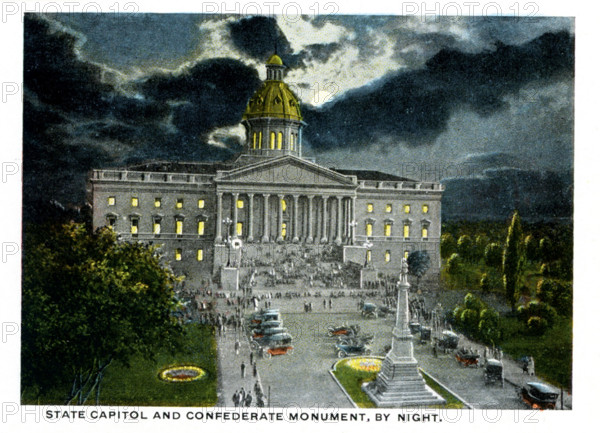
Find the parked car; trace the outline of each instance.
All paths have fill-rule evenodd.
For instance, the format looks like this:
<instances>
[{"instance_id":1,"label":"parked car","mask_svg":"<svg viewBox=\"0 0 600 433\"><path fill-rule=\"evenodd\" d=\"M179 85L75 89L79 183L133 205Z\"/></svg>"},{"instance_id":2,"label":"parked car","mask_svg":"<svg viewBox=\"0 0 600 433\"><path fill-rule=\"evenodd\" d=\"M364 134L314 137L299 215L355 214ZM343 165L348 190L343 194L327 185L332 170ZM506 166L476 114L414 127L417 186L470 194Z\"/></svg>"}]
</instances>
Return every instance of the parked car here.
<instances>
[{"instance_id":1,"label":"parked car","mask_svg":"<svg viewBox=\"0 0 600 433\"><path fill-rule=\"evenodd\" d=\"M432 331L431 328L427 327L421 327L420 334L420 338L419 340L421 344L425 344L426 342L431 340L431 335Z\"/></svg>"},{"instance_id":2,"label":"parked car","mask_svg":"<svg viewBox=\"0 0 600 433\"><path fill-rule=\"evenodd\" d=\"M445 330L442 334L441 338L436 338L436 342L438 346L443 349L455 349L458 347L459 339L458 335L451 331Z\"/></svg>"},{"instance_id":3,"label":"parked car","mask_svg":"<svg viewBox=\"0 0 600 433\"><path fill-rule=\"evenodd\" d=\"M335 345L337 352L337 357L342 358L347 356L366 355L371 355L371 350L369 346L365 344L343 344L339 343Z\"/></svg>"},{"instance_id":4,"label":"parked car","mask_svg":"<svg viewBox=\"0 0 600 433\"><path fill-rule=\"evenodd\" d=\"M256 313L253 313L250 318L250 327L256 327L264 322L271 321L281 321L281 316L280 318L279 310L275 309L266 309Z\"/></svg>"},{"instance_id":5,"label":"parked car","mask_svg":"<svg viewBox=\"0 0 600 433\"><path fill-rule=\"evenodd\" d=\"M465 367L474 366L479 368L479 355L470 353L465 351L458 350L455 355L456 360Z\"/></svg>"},{"instance_id":6,"label":"parked car","mask_svg":"<svg viewBox=\"0 0 600 433\"><path fill-rule=\"evenodd\" d=\"M267 320L269 321L262 322L252 327L255 333L256 332L266 329L270 328L281 327L282 325L282 321L278 320Z\"/></svg>"},{"instance_id":7,"label":"parked car","mask_svg":"<svg viewBox=\"0 0 600 433\"><path fill-rule=\"evenodd\" d=\"M539 382L530 382L520 389L520 397L525 403L533 409L554 409L556 406L556 402L558 397L558 393L547 385Z\"/></svg>"},{"instance_id":8,"label":"parked car","mask_svg":"<svg viewBox=\"0 0 600 433\"><path fill-rule=\"evenodd\" d=\"M361 328L357 325L349 325L351 326L344 325L346 326L329 327L328 330L328 334L329 336L333 336L348 335L355 336L359 333L360 329Z\"/></svg>"},{"instance_id":9,"label":"parked car","mask_svg":"<svg viewBox=\"0 0 600 433\"><path fill-rule=\"evenodd\" d=\"M421 327L420 323L412 322L413 323L409 323L409 327L411 334L415 334L420 333L421 329Z\"/></svg>"},{"instance_id":10,"label":"parked car","mask_svg":"<svg viewBox=\"0 0 600 433\"><path fill-rule=\"evenodd\" d=\"M266 348L279 345L287 345L291 344L292 340L292 336L288 333L277 333L279 334L265 335L260 338L252 339L251 345L253 348L258 349L262 347Z\"/></svg>"},{"instance_id":11,"label":"parked car","mask_svg":"<svg viewBox=\"0 0 600 433\"><path fill-rule=\"evenodd\" d=\"M274 327L270 328L266 328L261 330L254 330L254 333L252 337L254 339L259 339L266 336L274 335L278 334L287 333L287 328L279 327Z\"/></svg>"},{"instance_id":12,"label":"parked car","mask_svg":"<svg viewBox=\"0 0 600 433\"><path fill-rule=\"evenodd\" d=\"M485 385L496 383L494 382L500 382L504 388L504 374L503 363L498 360L489 358L486 363L484 375Z\"/></svg>"}]
</instances>

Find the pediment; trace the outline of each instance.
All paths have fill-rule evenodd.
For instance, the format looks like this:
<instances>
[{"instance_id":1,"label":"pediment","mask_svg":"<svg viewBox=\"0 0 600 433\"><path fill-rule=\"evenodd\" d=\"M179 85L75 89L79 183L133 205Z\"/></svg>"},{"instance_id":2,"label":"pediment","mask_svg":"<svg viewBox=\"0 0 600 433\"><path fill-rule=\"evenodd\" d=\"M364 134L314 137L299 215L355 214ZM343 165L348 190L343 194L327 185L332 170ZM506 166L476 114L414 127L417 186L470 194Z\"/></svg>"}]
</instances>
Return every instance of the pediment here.
<instances>
[{"instance_id":1,"label":"pediment","mask_svg":"<svg viewBox=\"0 0 600 433\"><path fill-rule=\"evenodd\" d=\"M356 185L356 178L353 176L347 176L305 160L290 155L256 163L241 167L228 171L219 171L215 179L217 183L274 184L304 185L319 186L349 186Z\"/></svg>"}]
</instances>

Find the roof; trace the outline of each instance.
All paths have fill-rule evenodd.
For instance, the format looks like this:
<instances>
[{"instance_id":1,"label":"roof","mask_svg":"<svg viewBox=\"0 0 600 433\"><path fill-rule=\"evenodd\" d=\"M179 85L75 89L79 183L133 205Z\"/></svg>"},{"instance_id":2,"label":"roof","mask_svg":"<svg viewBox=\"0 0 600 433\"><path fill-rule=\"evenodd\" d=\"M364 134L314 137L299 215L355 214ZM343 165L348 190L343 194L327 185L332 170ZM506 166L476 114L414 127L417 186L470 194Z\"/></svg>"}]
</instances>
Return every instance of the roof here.
<instances>
[{"instance_id":1,"label":"roof","mask_svg":"<svg viewBox=\"0 0 600 433\"><path fill-rule=\"evenodd\" d=\"M342 169L332 168L330 169L344 175L351 175L355 176L360 180L390 181L415 181L415 180L386 173L378 171L368 170L356 170Z\"/></svg>"},{"instance_id":2,"label":"roof","mask_svg":"<svg viewBox=\"0 0 600 433\"><path fill-rule=\"evenodd\" d=\"M271 55L267 61L267 64L272 65L283 65L282 59L276 54Z\"/></svg>"},{"instance_id":3,"label":"roof","mask_svg":"<svg viewBox=\"0 0 600 433\"><path fill-rule=\"evenodd\" d=\"M528 382L527 385L538 390L543 393L556 393L556 391L547 385L543 383L537 382Z\"/></svg>"},{"instance_id":4,"label":"roof","mask_svg":"<svg viewBox=\"0 0 600 433\"><path fill-rule=\"evenodd\" d=\"M154 161L142 163L128 166L127 169L133 171L147 171L154 172L177 173L200 174L216 174L218 170L227 170L232 168L231 165L221 162L205 163L183 162Z\"/></svg>"},{"instance_id":5,"label":"roof","mask_svg":"<svg viewBox=\"0 0 600 433\"><path fill-rule=\"evenodd\" d=\"M243 119L256 118L266 118L266 117L298 120L302 120L299 102L297 97L283 81L275 80L266 80L251 98L243 115Z\"/></svg>"}]
</instances>

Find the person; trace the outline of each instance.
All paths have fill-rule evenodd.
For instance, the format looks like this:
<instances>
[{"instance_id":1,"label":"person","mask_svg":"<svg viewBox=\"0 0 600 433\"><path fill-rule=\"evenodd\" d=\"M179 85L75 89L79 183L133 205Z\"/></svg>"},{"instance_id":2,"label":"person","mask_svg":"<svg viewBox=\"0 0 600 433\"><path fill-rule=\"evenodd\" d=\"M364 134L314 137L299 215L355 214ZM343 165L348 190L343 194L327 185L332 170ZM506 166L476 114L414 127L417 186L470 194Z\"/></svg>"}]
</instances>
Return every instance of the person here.
<instances>
[{"instance_id":1,"label":"person","mask_svg":"<svg viewBox=\"0 0 600 433\"><path fill-rule=\"evenodd\" d=\"M246 407L250 407L252 402L252 396L251 391L248 391L245 398L245 405Z\"/></svg>"},{"instance_id":2,"label":"person","mask_svg":"<svg viewBox=\"0 0 600 433\"><path fill-rule=\"evenodd\" d=\"M433 347L433 354L434 358L437 358L438 357L437 350L437 345L434 344Z\"/></svg>"},{"instance_id":3,"label":"person","mask_svg":"<svg viewBox=\"0 0 600 433\"><path fill-rule=\"evenodd\" d=\"M525 357L523 360L522 370L524 374L527 374L528 372L529 361L528 357Z\"/></svg>"},{"instance_id":4,"label":"person","mask_svg":"<svg viewBox=\"0 0 600 433\"><path fill-rule=\"evenodd\" d=\"M327 307L327 303L326 299L323 299L323 308L326 309Z\"/></svg>"},{"instance_id":5,"label":"person","mask_svg":"<svg viewBox=\"0 0 600 433\"><path fill-rule=\"evenodd\" d=\"M534 375L535 375L534 361L533 357L530 356L529 359L529 374L533 376Z\"/></svg>"},{"instance_id":6,"label":"person","mask_svg":"<svg viewBox=\"0 0 600 433\"><path fill-rule=\"evenodd\" d=\"M329 309L332 309L332 301L333 300L329 299Z\"/></svg>"},{"instance_id":7,"label":"person","mask_svg":"<svg viewBox=\"0 0 600 433\"><path fill-rule=\"evenodd\" d=\"M256 379L257 375L257 367L255 363L253 366L253 377L255 377Z\"/></svg>"},{"instance_id":8,"label":"person","mask_svg":"<svg viewBox=\"0 0 600 433\"><path fill-rule=\"evenodd\" d=\"M239 391L235 391L232 397L232 400L234 404L235 405L233 406L237 408L239 405L240 399L239 401L240 395L238 392Z\"/></svg>"},{"instance_id":9,"label":"person","mask_svg":"<svg viewBox=\"0 0 600 433\"><path fill-rule=\"evenodd\" d=\"M250 363L251 365L254 364L254 353L252 350L250 353Z\"/></svg>"},{"instance_id":10,"label":"person","mask_svg":"<svg viewBox=\"0 0 600 433\"><path fill-rule=\"evenodd\" d=\"M245 374L246 366L244 362L242 360L241 367L241 377L244 378L245 378Z\"/></svg>"},{"instance_id":11,"label":"person","mask_svg":"<svg viewBox=\"0 0 600 433\"><path fill-rule=\"evenodd\" d=\"M239 355L240 344L239 340L236 340L234 345L236 356Z\"/></svg>"}]
</instances>

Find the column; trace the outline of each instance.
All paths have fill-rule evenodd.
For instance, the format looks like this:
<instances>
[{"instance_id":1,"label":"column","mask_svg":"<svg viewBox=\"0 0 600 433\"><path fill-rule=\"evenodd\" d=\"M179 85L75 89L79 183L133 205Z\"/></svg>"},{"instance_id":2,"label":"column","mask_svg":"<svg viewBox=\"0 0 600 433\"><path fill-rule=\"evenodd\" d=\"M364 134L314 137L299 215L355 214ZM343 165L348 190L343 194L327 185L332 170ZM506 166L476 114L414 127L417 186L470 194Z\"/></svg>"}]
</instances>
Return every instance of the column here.
<instances>
[{"instance_id":1,"label":"column","mask_svg":"<svg viewBox=\"0 0 600 433\"><path fill-rule=\"evenodd\" d=\"M263 203L264 207L263 212L263 233L262 242L265 243L269 242L269 217L268 219L269 206L268 206L270 194L262 194L263 196Z\"/></svg>"},{"instance_id":2,"label":"column","mask_svg":"<svg viewBox=\"0 0 600 433\"><path fill-rule=\"evenodd\" d=\"M238 209L237 202L239 198L239 193L232 193L233 215L233 239L237 239L238 237L237 231L238 215Z\"/></svg>"},{"instance_id":3,"label":"column","mask_svg":"<svg viewBox=\"0 0 600 433\"><path fill-rule=\"evenodd\" d=\"M282 242L283 240L282 233L283 213L282 200L284 199L284 195L283 194L279 194L277 195L278 199L278 209L277 230L277 236L276 241L278 242Z\"/></svg>"},{"instance_id":4,"label":"column","mask_svg":"<svg viewBox=\"0 0 600 433\"><path fill-rule=\"evenodd\" d=\"M299 241L298 232L298 204L299 196L297 195L293 195L293 242L296 243Z\"/></svg>"},{"instance_id":5,"label":"column","mask_svg":"<svg viewBox=\"0 0 600 433\"><path fill-rule=\"evenodd\" d=\"M217 243L221 243L222 241L222 193L218 192L220 193L217 193L217 207L216 230L216 235L215 242Z\"/></svg>"},{"instance_id":6,"label":"column","mask_svg":"<svg viewBox=\"0 0 600 433\"><path fill-rule=\"evenodd\" d=\"M358 222L356 220L355 215L356 197L352 197L351 202L350 218L352 222L354 222L351 229L351 245L355 245L355 239L356 227Z\"/></svg>"},{"instance_id":7,"label":"column","mask_svg":"<svg viewBox=\"0 0 600 433\"><path fill-rule=\"evenodd\" d=\"M248 201L248 232L247 241L252 243L253 239L253 202L254 194L249 192L248 196L249 200Z\"/></svg>"},{"instance_id":8,"label":"column","mask_svg":"<svg viewBox=\"0 0 600 433\"><path fill-rule=\"evenodd\" d=\"M321 243L327 243L328 239L328 230L329 222L327 218L327 202L329 197L327 196L323 196L323 208L322 219L323 223L322 228L322 234Z\"/></svg>"},{"instance_id":9,"label":"column","mask_svg":"<svg viewBox=\"0 0 600 433\"><path fill-rule=\"evenodd\" d=\"M336 237L335 242L337 245L341 245L342 241L341 234L342 236L342 197L337 195L337 233Z\"/></svg>"},{"instance_id":10,"label":"column","mask_svg":"<svg viewBox=\"0 0 600 433\"><path fill-rule=\"evenodd\" d=\"M307 208L308 212L307 217L307 233L308 233L307 237L305 241L306 243L310 243L313 241L312 228L312 203L314 196L315 195L311 195L307 196Z\"/></svg>"}]
</instances>

